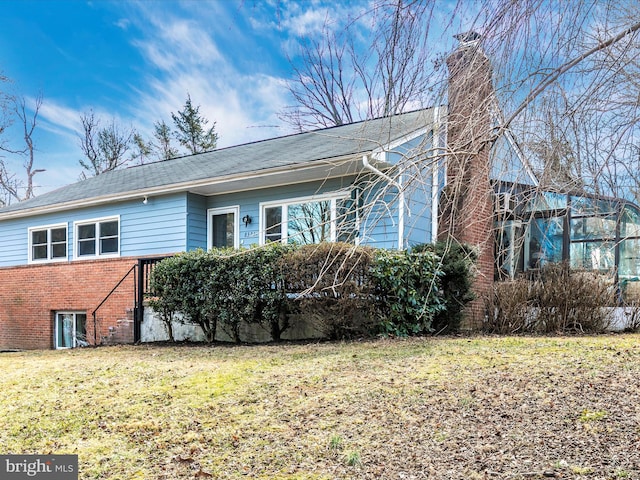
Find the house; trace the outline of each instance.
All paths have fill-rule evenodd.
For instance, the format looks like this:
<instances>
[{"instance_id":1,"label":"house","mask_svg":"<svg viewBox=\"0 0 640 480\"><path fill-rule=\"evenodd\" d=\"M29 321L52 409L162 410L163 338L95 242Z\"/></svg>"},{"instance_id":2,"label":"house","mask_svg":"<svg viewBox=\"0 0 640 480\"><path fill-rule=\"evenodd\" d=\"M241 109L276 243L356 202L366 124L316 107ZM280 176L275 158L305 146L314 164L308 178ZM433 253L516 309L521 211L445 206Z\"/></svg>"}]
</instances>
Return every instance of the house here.
<instances>
[{"instance_id":1,"label":"house","mask_svg":"<svg viewBox=\"0 0 640 480\"><path fill-rule=\"evenodd\" d=\"M447 61L450 72L449 104L388 117L270 139L105 173L0 210L0 349L32 349L65 348L83 345L139 341L143 290L149 267L159 258L187 250L222 246L241 247L275 241L306 243L337 240L385 248L404 248L450 236L478 247L479 257L476 291L482 296L493 283L495 267L493 230L496 222L496 198L504 200L515 184L522 192L538 185L508 132L492 143L486 140L493 127L491 69L475 35L465 35ZM505 227L522 230L522 219L500 217ZM516 269L516 242L512 233L510 259L501 262ZM481 300L470 307L470 325L482 315Z\"/></svg>"}]
</instances>

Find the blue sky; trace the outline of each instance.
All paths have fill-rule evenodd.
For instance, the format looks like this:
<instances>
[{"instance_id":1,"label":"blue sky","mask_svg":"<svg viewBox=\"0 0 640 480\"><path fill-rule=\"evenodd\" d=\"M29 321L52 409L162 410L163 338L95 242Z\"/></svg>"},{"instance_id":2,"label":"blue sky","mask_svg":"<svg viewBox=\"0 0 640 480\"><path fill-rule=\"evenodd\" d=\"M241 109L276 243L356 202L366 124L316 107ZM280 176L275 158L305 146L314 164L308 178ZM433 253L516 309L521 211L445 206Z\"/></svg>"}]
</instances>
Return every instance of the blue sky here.
<instances>
[{"instance_id":1,"label":"blue sky","mask_svg":"<svg viewBox=\"0 0 640 480\"><path fill-rule=\"evenodd\" d=\"M81 170L78 161L82 156L78 144L81 113L91 110L105 122L114 119L122 125L134 127L144 135L149 135L156 120L164 119L170 123L170 112L181 110L188 92L209 121L216 121L220 147L291 133L291 129L278 118L278 113L291 103L285 87L286 80L292 76L289 58L295 59L301 40L317 36L326 20L338 29L343 20L368 8L367 0L336 2L329 0L187 0L181 1L159 0L134 1L80 0L3 0L0 21L0 71L13 82L4 88L26 97L28 104L41 91L43 98L36 138L36 166L48 171L35 177L39 193L76 181ZM20 160L5 158L14 172L21 172ZM19 133L14 128L4 140L19 143Z\"/></svg>"},{"instance_id":2,"label":"blue sky","mask_svg":"<svg viewBox=\"0 0 640 480\"><path fill-rule=\"evenodd\" d=\"M12 80L12 84L4 87L31 100L41 91L43 98L36 138L38 151L35 163L48 171L36 177L41 192L76 180L80 172L78 161L81 157L77 133L80 129L80 114L91 109L106 122L112 118L126 126L132 126L144 133L150 133L154 121L163 119L170 123L170 112L181 109L188 92L209 121L216 121L220 147L288 133L290 129L278 119L277 113L289 102L284 83L291 73L287 54L293 54L299 38L311 35L320 28L329 12L321 3L304 3L222 0L209 2L160 0L139 2L4 0L0 20L0 71ZM14 129L6 139L15 144L20 141L19 132ZM14 171L20 171L20 161L7 158Z\"/></svg>"}]
</instances>

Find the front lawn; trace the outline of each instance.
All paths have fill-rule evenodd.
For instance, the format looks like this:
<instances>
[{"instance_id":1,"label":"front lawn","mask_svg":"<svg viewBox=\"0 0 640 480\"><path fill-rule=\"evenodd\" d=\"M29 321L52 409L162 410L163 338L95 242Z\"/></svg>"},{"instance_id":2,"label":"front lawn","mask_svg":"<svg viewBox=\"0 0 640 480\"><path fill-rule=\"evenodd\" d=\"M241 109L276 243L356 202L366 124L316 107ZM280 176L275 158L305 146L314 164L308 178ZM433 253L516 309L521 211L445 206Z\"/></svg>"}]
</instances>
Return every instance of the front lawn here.
<instances>
[{"instance_id":1,"label":"front lawn","mask_svg":"<svg viewBox=\"0 0 640 480\"><path fill-rule=\"evenodd\" d=\"M640 479L640 335L610 335L594 337L464 337L268 346L126 346L38 352L0 353L0 453L78 453L81 479L165 479L198 478L243 479L533 479L537 478Z\"/></svg>"}]
</instances>

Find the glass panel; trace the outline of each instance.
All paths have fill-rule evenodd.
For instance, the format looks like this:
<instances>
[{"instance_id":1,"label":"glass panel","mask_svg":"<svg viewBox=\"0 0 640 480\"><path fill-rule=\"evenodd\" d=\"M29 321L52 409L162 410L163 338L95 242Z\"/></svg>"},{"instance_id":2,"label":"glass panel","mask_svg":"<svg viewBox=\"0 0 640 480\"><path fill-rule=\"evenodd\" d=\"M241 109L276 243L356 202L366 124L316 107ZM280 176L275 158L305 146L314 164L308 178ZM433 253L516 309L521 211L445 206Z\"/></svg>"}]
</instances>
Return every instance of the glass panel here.
<instances>
[{"instance_id":1,"label":"glass panel","mask_svg":"<svg viewBox=\"0 0 640 480\"><path fill-rule=\"evenodd\" d=\"M91 239L95 238L95 224L90 224L86 225L80 225L78 228L78 238L81 239Z\"/></svg>"},{"instance_id":2,"label":"glass panel","mask_svg":"<svg viewBox=\"0 0 640 480\"><path fill-rule=\"evenodd\" d=\"M599 270L608 270L614 268L615 256L614 244L611 242L581 242L577 243L572 243L570 247L570 251L571 267L576 269Z\"/></svg>"},{"instance_id":3,"label":"glass panel","mask_svg":"<svg viewBox=\"0 0 640 480\"><path fill-rule=\"evenodd\" d=\"M535 196L528 204L527 211L541 211L563 209L567 207L567 195L563 194L548 192L543 192L543 193Z\"/></svg>"},{"instance_id":4,"label":"glass panel","mask_svg":"<svg viewBox=\"0 0 640 480\"><path fill-rule=\"evenodd\" d=\"M116 237L114 238L102 238L100 241L100 254L114 253L118 253L118 238Z\"/></svg>"},{"instance_id":5,"label":"glass panel","mask_svg":"<svg viewBox=\"0 0 640 480\"><path fill-rule=\"evenodd\" d=\"M71 348L73 345L73 339L74 323L73 314L56 314L56 348Z\"/></svg>"},{"instance_id":6,"label":"glass panel","mask_svg":"<svg viewBox=\"0 0 640 480\"><path fill-rule=\"evenodd\" d=\"M51 258L62 258L66 257L67 253L66 232L67 234L66 228L60 228L56 229L52 229L51 232L52 243L51 250Z\"/></svg>"},{"instance_id":7,"label":"glass panel","mask_svg":"<svg viewBox=\"0 0 640 480\"><path fill-rule=\"evenodd\" d=\"M102 222L99 224L100 228L100 254L117 253L118 251L118 221L110 221L108 222Z\"/></svg>"},{"instance_id":8,"label":"glass panel","mask_svg":"<svg viewBox=\"0 0 640 480\"><path fill-rule=\"evenodd\" d=\"M288 220L287 231L288 243L305 244L313 244L330 240L331 212L331 201L327 201L303 203L288 206Z\"/></svg>"},{"instance_id":9,"label":"glass panel","mask_svg":"<svg viewBox=\"0 0 640 480\"><path fill-rule=\"evenodd\" d=\"M523 228L521 222L509 220L510 221L498 222L496 230L496 235L495 252L497 276L499 279L514 278L520 262L521 261L523 241Z\"/></svg>"},{"instance_id":10,"label":"glass panel","mask_svg":"<svg viewBox=\"0 0 640 480\"><path fill-rule=\"evenodd\" d=\"M621 236L624 237L640 236L640 214L636 208L630 205L625 205L622 211L621 218Z\"/></svg>"},{"instance_id":11,"label":"glass panel","mask_svg":"<svg viewBox=\"0 0 640 480\"><path fill-rule=\"evenodd\" d=\"M571 220L571 240L596 239L614 239L616 231L616 219L613 215L606 217L587 217L574 219L573 217Z\"/></svg>"},{"instance_id":12,"label":"glass panel","mask_svg":"<svg viewBox=\"0 0 640 480\"><path fill-rule=\"evenodd\" d=\"M106 237L113 237L118 235L118 221L110 221L108 222L104 222L100 223L100 234L101 238Z\"/></svg>"},{"instance_id":13,"label":"glass panel","mask_svg":"<svg viewBox=\"0 0 640 480\"><path fill-rule=\"evenodd\" d=\"M32 251L32 259L35 260L47 259L47 244L43 245L33 246Z\"/></svg>"},{"instance_id":14,"label":"glass panel","mask_svg":"<svg viewBox=\"0 0 640 480\"><path fill-rule=\"evenodd\" d=\"M595 215L593 214L605 215L609 214L614 215L616 214L616 202L612 200L602 199L597 199L580 196L571 196L571 205L572 211L574 216L583 215Z\"/></svg>"},{"instance_id":15,"label":"glass panel","mask_svg":"<svg viewBox=\"0 0 640 480\"><path fill-rule=\"evenodd\" d=\"M235 238L235 213L225 213L227 214L212 215L211 219L212 223L212 247L228 247L233 248L235 244L234 242Z\"/></svg>"},{"instance_id":16,"label":"glass panel","mask_svg":"<svg viewBox=\"0 0 640 480\"><path fill-rule=\"evenodd\" d=\"M57 244L53 244L52 247L52 258L62 258L66 257L66 243L59 243Z\"/></svg>"},{"instance_id":17,"label":"glass panel","mask_svg":"<svg viewBox=\"0 0 640 480\"><path fill-rule=\"evenodd\" d=\"M32 231L32 243L34 246L37 245L45 244L46 245L48 240L47 237L47 230L40 230L36 231Z\"/></svg>"},{"instance_id":18,"label":"glass panel","mask_svg":"<svg viewBox=\"0 0 640 480\"><path fill-rule=\"evenodd\" d=\"M563 221L564 217L553 217L549 218L535 219L530 223L530 238L528 248L527 268L539 268L547 263L556 263L562 261L563 229Z\"/></svg>"},{"instance_id":19,"label":"glass panel","mask_svg":"<svg viewBox=\"0 0 640 480\"><path fill-rule=\"evenodd\" d=\"M84 346L88 345L86 338L86 314L79 313L75 314L76 326L76 346L80 345Z\"/></svg>"},{"instance_id":20,"label":"glass panel","mask_svg":"<svg viewBox=\"0 0 640 480\"><path fill-rule=\"evenodd\" d=\"M271 207L265 208L265 241L269 242L272 241L277 241L281 240L282 236L282 207Z\"/></svg>"},{"instance_id":21,"label":"glass panel","mask_svg":"<svg viewBox=\"0 0 640 480\"><path fill-rule=\"evenodd\" d=\"M66 228L59 228L55 229L51 229L51 240L53 243L62 242L66 242Z\"/></svg>"},{"instance_id":22,"label":"glass panel","mask_svg":"<svg viewBox=\"0 0 640 480\"><path fill-rule=\"evenodd\" d=\"M620 243L620 258L619 273L621 277L638 277L640 274L640 239L634 239L632 240L625 240Z\"/></svg>"},{"instance_id":23,"label":"glass panel","mask_svg":"<svg viewBox=\"0 0 640 480\"><path fill-rule=\"evenodd\" d=\"M78 254L81 256L86 255L95 255L96 251L95 250L95 240L92 238L88 240L82 240L78 242L79 252Z\"/></svg>"}]
</instances>

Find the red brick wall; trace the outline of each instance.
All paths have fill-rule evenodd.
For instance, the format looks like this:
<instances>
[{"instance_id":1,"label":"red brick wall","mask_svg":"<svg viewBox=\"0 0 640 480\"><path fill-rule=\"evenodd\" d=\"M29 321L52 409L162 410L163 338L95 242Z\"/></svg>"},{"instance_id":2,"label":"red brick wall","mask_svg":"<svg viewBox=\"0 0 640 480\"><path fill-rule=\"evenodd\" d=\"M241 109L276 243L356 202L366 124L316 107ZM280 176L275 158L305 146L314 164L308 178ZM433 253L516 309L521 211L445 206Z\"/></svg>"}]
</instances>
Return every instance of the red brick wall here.
<instances>
[{"instance_id":1,"label":"red brick wall","mask_svg":"<svg viewBox=\"0 0 640 480\"><path fill-rule=\"evenodd\" d=\"M53 347L54 311L70 311L87 312L87 341L94 344L94 323L92 314L95 309L138 260L135 258L109 259L0 268L0 349L48 349ZM135 282L133 271L98 311L95 333L96 344L133 342L133 317Z\"/></svg>"},{"instance_id":2,"label":"red brick wall","mask_svg":"<svg viewBox=\"0 0 640 480\"><path fill-rule=\"evenodd\" d=\"M466 324L462 327L481 328L485 310L485 300L492 287L494 271L493 238L493 192L490 182L489 140L491 129L490 104L493 92L491 67L488 59L477 44L463 44L446 59L450 75L448 96L449 104L447 131L447 186L442 198L439 234L440 240L456 241L476 246L479 255L474 288L477 299L467 307Z\"/></svg>"}]
</instances>

